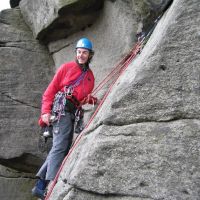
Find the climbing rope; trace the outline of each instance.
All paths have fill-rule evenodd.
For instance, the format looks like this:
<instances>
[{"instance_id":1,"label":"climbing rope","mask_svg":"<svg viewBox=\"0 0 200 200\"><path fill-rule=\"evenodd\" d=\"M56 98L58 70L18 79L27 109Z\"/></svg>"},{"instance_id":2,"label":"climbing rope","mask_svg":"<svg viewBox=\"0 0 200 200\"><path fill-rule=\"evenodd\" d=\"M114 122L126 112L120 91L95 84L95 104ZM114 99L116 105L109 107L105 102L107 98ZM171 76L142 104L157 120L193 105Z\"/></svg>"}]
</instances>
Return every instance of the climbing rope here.
<instances>
[{"instance_id":1,"label":"climbing rope","mask_svg":"<svg viewBox=\"0 0 200 200\"><path fill-rule=\"evenodd\" d=\"M137 51L138 46L142 47L140 45L140 43L136 43L136 44L132 50L123 58L122 59L113 69L99 84L93 91L92 94L95 96L109 81L114 80L118 78L118 76L126 65L126 61L127 63L130 58L131 60L131 56L133 56L134 52ZM112 85L112 82L111 83Z\"/></svg>"},{"instance_id":2,"label":"climbing rope","mask_svg":"<svg viewBox=\"0 0 200 200\"><path fill-rule=\"evenodd\" d=\"M113 69L100 83L93 91L92 94L95 96L110 80L115 79L113 80L118 79L118 75L124 70L124 66L126 69L126 62L132 61L132 60L135 56L134 54L136 53L136 55L141 51L144 45L145 45L149 38L156 26L161 17L162 17L163 13L162 14L158 16L154 22L153 26L147 34L145 36L145 33L143 32L140 33L140 38L138 38L138 41L130 52L123 58L122 59ZM112 85L112 82L111 83Z\"/></svg>"},{"instance_id":3,"label":"climbing rope","mask_svg":"<svg viewBox=\"0 0 200 200\"><path fill-rule=\"evenodd\" d=\"M116 65L113 69L99 84L93 91L92 93L94 96L98 92L110 81L111 81L110 85L107 91L104 95L97 108L83 130L76 139L65 158L64 159L51 185L45 198L45 200L49 200L50 197L59 177L62 170L66 162L71 154L79 143L81 139L86 131L86 130L92 122L94 118L95 117L102 106L107 97L110 93L113 87L118 79L124 71L138 54L140 53L144 45L150 36L159 20L161 16L160 16L154 21L154 25L153 28L149 31L147 35L142 35L142 36L134 46L132 50Z\"/></svg>"}]
</instances>

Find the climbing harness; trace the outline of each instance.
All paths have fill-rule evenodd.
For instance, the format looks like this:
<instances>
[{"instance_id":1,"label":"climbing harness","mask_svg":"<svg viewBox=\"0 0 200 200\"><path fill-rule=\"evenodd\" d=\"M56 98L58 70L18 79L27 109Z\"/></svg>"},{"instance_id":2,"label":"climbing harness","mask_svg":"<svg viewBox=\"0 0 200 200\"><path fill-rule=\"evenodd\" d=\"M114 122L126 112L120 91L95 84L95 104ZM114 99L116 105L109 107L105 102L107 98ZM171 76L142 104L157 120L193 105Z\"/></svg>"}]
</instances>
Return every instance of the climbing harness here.
<instances>
[{"instance_id":1,"label":"climbing harness","mask_svg":"<svg viewBox=\"0 0 200 200\"><path fill-rule=\"evenodd\" d=\"M147 35L143 34L139 37L137 42L134 46L132 50L120 61L113 69L100 83L93 91L92 94L94 95L98 93L110 80L110 84L107 91L104 95L97 108L81 133L79 134L74 143L70 149L68 153L64 159L59 169L47 194L45 198L45 200L49 200L50 197L54 187L56 184L62 170L66 162L73 151L79 143L86 130L89 126L98 112L102 106L107 97L110 93L113 87L120 76L125 70L133 60L141 51L144 45L147 41L154 29L155 29L156 25L161 17L160 15L154 22L154 26L153 27L148 33Z\"/></svg>"},{"instance_id":2,"label":"climbing harness","mask_svg":"<svg viewBox=\"0 0 200 200\"><path fill-rule=\"evenodd\" d=\"M52 114L54 115L58 115L57 119L58 118L59 120L61 115L65 115L64 109L66 104L66 92L63 92L59 91L55 96L52 109Z\"/></svg>"},{"instance_id":3,"label":"climbing harness","mask_svg":"<svg viewBox=\"0 0 200 200\"><path fill-rule=\"evenodd\" d=\"M59 124L58 126L61 116L65 116L66 105L71 106L68 104L73 104L75 109L76 106L76 110L75 117L76 118L80 117L77 115L80 113L76 111L81 110L81 108L79 108L79 103L73 95L74 88L77 87L84 78L86 74L86 71L83 71L76 80L72 81L69 85L65 86L64 90L63 92L59 91L55 96L53 103L52 110L52 116L54 116L56 120L55 119L54 122L56 121L57 124L55 128L54 127L55 132L58 132L59 130ZM71 110L73 110L72 108Z\"/></svg>"}]
</instances>

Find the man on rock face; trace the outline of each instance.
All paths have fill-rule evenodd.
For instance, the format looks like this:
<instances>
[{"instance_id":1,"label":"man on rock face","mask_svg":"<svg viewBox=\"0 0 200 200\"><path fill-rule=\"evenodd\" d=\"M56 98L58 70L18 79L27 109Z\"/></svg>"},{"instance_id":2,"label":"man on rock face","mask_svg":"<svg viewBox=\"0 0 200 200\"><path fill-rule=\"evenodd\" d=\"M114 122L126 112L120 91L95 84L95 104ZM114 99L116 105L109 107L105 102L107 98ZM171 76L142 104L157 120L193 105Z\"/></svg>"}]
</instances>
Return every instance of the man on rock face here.
<instances>
[{"instance_id":1,"label":"man on rock face","mask_svg":"<svg viewBox=\"0 0 200 200\"><path fill-rule=\"evenodd\" d=\"M72 142L74 126L75 113L80 110L82 105L87 103L92 104L96 104L98 99L90 95L94 87L94 81L95 81L93 73L90 68L89 64L94 54L92 44L90 40L86 38L82 38L77 42L76 49L76 57L75 61L68 62L61 65L43 95L42 101L41 116L39 122L40 126L46 126L53 125L53 144L51 149L45 161L41 167L36 175L38 179L35 186L32 190L32 194L44 200L45 195L45 191L47 186L55 177L64 158L68 152L70 148ZM52 112L55 118L54 122L51 122Z\"/></svg>"}]
</instances>

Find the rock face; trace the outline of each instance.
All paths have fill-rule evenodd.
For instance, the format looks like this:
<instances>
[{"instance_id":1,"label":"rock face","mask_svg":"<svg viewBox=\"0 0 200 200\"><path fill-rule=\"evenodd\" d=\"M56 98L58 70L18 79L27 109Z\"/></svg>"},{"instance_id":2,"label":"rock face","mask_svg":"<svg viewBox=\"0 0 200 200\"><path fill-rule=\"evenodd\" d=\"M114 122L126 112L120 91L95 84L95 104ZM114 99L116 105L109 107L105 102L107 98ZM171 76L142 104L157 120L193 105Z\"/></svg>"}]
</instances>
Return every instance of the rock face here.
<instances>
[{"instance_id":1,"label":"rock face","mask_svg":"<svg viewBox=\"0 0 200 200\"><path fill-rule=\"evenodd\" d=\"M21 200L32 200L36 199L34 198L30 195L31 187L34 183L34 175L30 173L24 173L17 171L13 170L13 169L0 166L0 199L5 200L11 199L14 200L14 199Z\"/></svg>"},{"instance_id":2,"label":"rock face","mask_svg":"<svg viewBox=\"0 0 200 200\"><path fill-rule=\"evenodd\" d=\"M169 121L179 119L199 119L199 79L198 56L198 52L199 46L196 44L199 38L198 25L195 20L190 20L187 16L191 16L192 19L197 19L199 16L199 11L194 7L198 5L197 1L194 1L190 6L185 3L177 11L176 5L181 5L180 1L175 1L172 7L163 17L149 41L143 50L143 52L128 69L124 76L125 78L120 79L118 85L111 95L109 108L112 112L103 112L108 111L108 107L106 105L101 115L101 120L107 124L129 124L138 122L159 121ZM188 9L187 12L183 9L186 5ZM180 31L181 26L184 30Z\"/></svg>"},{"instance_id":3,"label":"rock face","mask_svg":"<svg viewBox=\"0 0 200 200\"><path fill-rule=\"evenodd\" d=\"M37 0L33 1L25 0L20 1L20 7L26 21L29 25L33 31L34 35L39 39L46 43L50 41L60 39L69 35L77 31L85 28L91 25L94 21L98 13L96 12L102 5L102 0L69 0L65 1L59 0L42 0L44 1Z\"/></svg>"},{"instance_id":4,"label":"rock face","mask_svg":"<svg viewBox=\"0 0 200 200\"><path fill-rule=\"evenodd\" d=\"M94 120L89 132L81 141L66 163L63 171L50 199L127 199L140 199L199 199L200 172L199 167L200 160L199 155L200 138L199 131L200 127L199 116L200 107L199 102L199 91L200 87L199 78L199 65L200 61L198 57L199 42L199 23L196 19L200 18L199 1L176 0L162 18L142 52L122 76Z\"/></svg>"},{"instance_id":5,"label":"rock face","mask_svg":"<svg viewBox=\"0 0 200 200\"><path fill-rule=\"evenodd\" d=\"M33 37L32 33L24 22L19 9L11 9L0 12L0 69L1 73L0 80L1 87L0 92L0 111L1 115L0 120L1 127L0 132L0 163L6 166L19 171L16 177L1 174L0 195L0 199L4 200L9 199L31 199L30 192L30 188L33 178L30 179L31 175L28 176L20 177L19 172L25 172L34 173L44 158L44 154L38 147L39 133L39 129L37 125L37 121L40 114L41 95L52 76L54 63L46 48L38 43ZM20 191L24 191L24 193L20 194Z\"/></svg>"},{"instance_id":6,"label":"rock face","mask_svg":"<svg viewBox=\"0 0 200 200\"><path fill-rule=\"evenodd\" d=\"M93 200L100 199L110 199L108 200L118 199L122 200L137 199L141 200L146 199L199 199L199 136L197 133L200 127L199 120L178 120L173 122L150 122L119 126L111 126L103 125L88 135L85 136L67 163L54 190L50 199L76 199L80 200L89 199Z\"/></svg>"},{"instance_id":7,"label":"rock face","mask_svg":"<svg viewBox=\"0 0 200 200\"><path fill-rule=\"evenodd\" d=\"M198 200L200 196L200 160L199 153L200 142L199 99L200 83L199 58L200 20L199 0L165 0L138 0L72 1L50 0L34 1L20 0L20 9L7 10L0 13L0 68L1 72L0 123L0 165L0 194L0 200L23 200L31 199L30 189L33 185L35 172L40 165L46 153L39 138L37 122L40 112L41 95L52 77L54 69L64 62L74 59L74 48L77 40L81 37L88 37L93 41L95 53L91 66L94 72L97 84L104 78L115 64L130 50L137 39L135 35L140 32L147 32L153 24L155 19L164 11L165 12L143 50L120 77L98 113L67 161L49 200L73 200L98 200L102 199L115 200L185 199L190 200ZM106 89L105 87L97 96L101 98ZM41 41L45 46L34 39L33 35Z\"/></svg>"}]
</instances>

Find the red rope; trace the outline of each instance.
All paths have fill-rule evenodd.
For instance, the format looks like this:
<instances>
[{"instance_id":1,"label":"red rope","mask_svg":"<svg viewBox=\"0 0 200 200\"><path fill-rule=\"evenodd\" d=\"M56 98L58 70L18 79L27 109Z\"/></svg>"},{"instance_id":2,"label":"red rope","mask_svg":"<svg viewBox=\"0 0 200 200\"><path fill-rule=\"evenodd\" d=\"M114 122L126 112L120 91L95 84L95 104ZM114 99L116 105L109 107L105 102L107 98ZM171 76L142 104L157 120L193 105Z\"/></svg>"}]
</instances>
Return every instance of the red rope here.
<instances>
[{"instance_id":1,"label":"red rope","mask_svg":"<svg viewBox=\"0 0 200 200\"><path fill-rule=\"evenodd\" d=\"M136 43L136 44L131 52L120 61L118 65L109 73L97 87L94 91L96 94L110 79L110 78L117 74L116 78L113 80L109 88L105 94L103 98L87 124L84 129L79 135L75 141L73 145L70 149L67 155L64 159L57 173L45 198L45 200L47 200L49 199L54 188L56 184L62 170L66 162L73 151L79 143L86 130L89 126L98 112L102 106L102 105L111 91L114 85L120 76L123 72L129 65L131 62L136 56L139 53L143 40L141 41ZM116 74L115 70L117 69L119 70Z\"/></svg>"},{"instance_id":2,"label":"red rope","mask_svg":"<svg viewBox=\"0 0 200 200\"><path fill-rule=\"evenodd\" d=\"M95 96L97 92L99 92L105 84L109 82L111 78L112 78L121 71L125 63L130 57L133 53L137 49L138 45L141 46L141 44L139 41L130 52L124 57L123 58L113 69L100 83L93 91L92 94Z\"/></svg>"}]
</instances>

